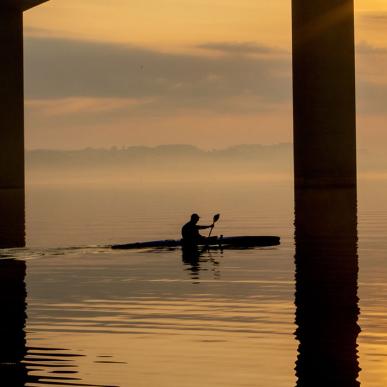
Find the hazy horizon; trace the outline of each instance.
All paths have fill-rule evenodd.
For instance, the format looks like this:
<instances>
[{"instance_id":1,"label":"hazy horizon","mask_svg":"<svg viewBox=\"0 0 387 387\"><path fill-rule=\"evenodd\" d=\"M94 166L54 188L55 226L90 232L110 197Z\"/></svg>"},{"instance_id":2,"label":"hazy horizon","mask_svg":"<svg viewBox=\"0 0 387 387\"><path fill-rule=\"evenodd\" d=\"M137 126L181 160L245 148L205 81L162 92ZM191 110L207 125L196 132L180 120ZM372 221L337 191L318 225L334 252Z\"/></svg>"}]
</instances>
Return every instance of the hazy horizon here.
<instances>
[{"instance_id":1,"label":"hazy horizon","mask_svg":"<svg viewBox=\"0 0 387 387\"><path fill-rule=\"evenodd\" d=\"M119 184L127 182L208 181L264 180L293 179L293 146L290 142L270 145L260 144L242 144L230 147L206 150L189 144L171 144L152 147L146 146L113 147L105 148L90 148L67 150L43 149L26 151L26 180L28 184L67 184L71 183L80 184L96 183L101 184ZM361 148L358 153L358 169L359 177L387 177L387 157L384 152L376 152Z\"/></svg>"}]
</instances>

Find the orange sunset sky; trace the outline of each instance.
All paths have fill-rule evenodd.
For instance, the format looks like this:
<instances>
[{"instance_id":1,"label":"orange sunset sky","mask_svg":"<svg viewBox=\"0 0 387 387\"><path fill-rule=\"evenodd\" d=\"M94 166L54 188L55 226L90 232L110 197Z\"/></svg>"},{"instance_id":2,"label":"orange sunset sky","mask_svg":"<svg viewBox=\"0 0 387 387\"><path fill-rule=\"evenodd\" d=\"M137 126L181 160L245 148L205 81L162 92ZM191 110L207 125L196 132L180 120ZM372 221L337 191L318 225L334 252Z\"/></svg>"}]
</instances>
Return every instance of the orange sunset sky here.
<instances>
[{"instance_id":1,"label":"orange sunset sky","mask_svg":"<svg viewBox=\"0 0 387 387\"><path fill-rule=\"evenodd\" d=\"M140 0L53 0L25 13L25 84L26 106L26 148L77 148L184 143L197 145L203 148L220 148L235 144L292 142L291 91L291 0ZM380 0L357 0L356 5L358 132L359 147L370 149L382 148L386 140L387 104L387 2Z\"/></svg>"}]
</instances>

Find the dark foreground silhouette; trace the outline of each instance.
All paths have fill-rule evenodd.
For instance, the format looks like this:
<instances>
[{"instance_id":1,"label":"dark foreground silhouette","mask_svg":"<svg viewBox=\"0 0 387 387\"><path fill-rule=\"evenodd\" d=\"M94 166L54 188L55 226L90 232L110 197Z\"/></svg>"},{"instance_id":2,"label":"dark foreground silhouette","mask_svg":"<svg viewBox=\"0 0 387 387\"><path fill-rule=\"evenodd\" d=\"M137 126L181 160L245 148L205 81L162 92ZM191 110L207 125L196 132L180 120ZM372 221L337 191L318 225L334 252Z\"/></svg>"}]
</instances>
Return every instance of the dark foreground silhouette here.
<instances>
[{"instance_id":1,"label":"dark foreground silhouette","mask_svg":"<svg viewBox=\"0 0 387 387\"><path fill-rule=\"evenodd\" d=\"M213 223L208 226L202 226L198 225L199 216L196 214L191 214L191 220L183 226L181 231L182 239L174 240L162 240L143 242L138 242L123 244L112 245L111 248L116 249L135 249L150 248L157 249L178 247L182 246L183 250L192 250L193 255L200 245L208 250L213 249L241 249L259 247L275 246L280 244L280 237L274 236L246 236L224 237L222 235L219 237L210 237L215 224L220 219L220 214L216 214L213 218ZM211 229L208 237L202 236L198 230Z\"/></svg>"},{"instance_id":2,"label":"dark foreground silhouette","mask_svg":"<svg viewBox=\"0 0 387 387\"><path fill-rule=\"evenodd\" d=\"M201 230L210 229L212 230L214 227L214 222L210 225L202 226L204 225L197 225L200 218L198 214L195 213L191 215L190 221L183 226L181 231L182 239L183 246L195 246L201 244L207 244L207 237L202 236L199 231Z\"/></svg>"},{"instance_id":3,"label":"dark foreground silhouette","mask_svg":"<svg viewBox=\"0 0 387 387\"><path fill-rule=\"evenodd\" d=\"M276 246L280 244L280 237L276 236L248 236L226 237L221 236L219 237L215 237L207 238L203 243L198 245L184 244L182 240L163 240L144 242L137 242L125 244L112 245L111 249L121 249L125 250L130 249L157 249L155 250L166 248L168 249L180 247L195 249L199 247L204 247L208 250L242 249L246 249L258 247L263 247Z\"/></svg>"}]
</instances>

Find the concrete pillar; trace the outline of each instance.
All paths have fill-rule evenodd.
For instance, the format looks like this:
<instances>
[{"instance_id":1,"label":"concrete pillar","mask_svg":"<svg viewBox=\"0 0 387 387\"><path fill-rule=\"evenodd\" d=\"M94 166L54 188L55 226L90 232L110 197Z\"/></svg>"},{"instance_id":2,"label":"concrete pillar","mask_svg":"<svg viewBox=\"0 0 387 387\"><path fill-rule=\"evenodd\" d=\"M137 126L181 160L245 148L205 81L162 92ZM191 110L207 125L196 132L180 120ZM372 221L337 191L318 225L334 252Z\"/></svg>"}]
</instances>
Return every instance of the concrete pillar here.
<instances>
[{"instance_id":1,"label":"concrete pillar","mask_svg":"<svg viewBox=\"0 0 387 387\"><path fill-rule=\"evenodd\" d=\"M9 247L23 247L25 243L25 209L24 205L25 199L24 176L24 104L23 81L23 11L42 3L48 0L2 0L0 4L0 48L1 52L0 69L0 248Z\"/></svg>"},{"instance_id":2,"label":"concrete pillar","mask_svg":"<svg viewBox=\"0 0 387 387\"><path fill-rule=\"evenodd\" d=\"M294 162L295 183L296 303L296 336L299 341L299 354L296 365L297 386L327 386L358 387L359 365L357 351L357 338L359 333L358 318L359 313L357 291L358 266L357 245L356 141L355 72L354 39L354 0L292 0L293 44Z\"/></svg>"},{"instance_id":3,"label":"concrete pillar","mask_svg":"<svg viewBox=\"0 0 387 387\"><path fill-rule=\"evenodd\" d=\"M296 189L300 188L321 186L326 187L356 187L356 127L354 33L354 7L353 0L292 0L293 44L294 147L295 184Z\"/></svg>"},{"instance_id":4,"label":"concrete pillar","mask_svg":"<svg viewBox=\"0 0 387 387\"><path fill-rule=\"evenodd\" d=\"M22 10L0 5L0 45L2 52L0 64L0 184L0 247L19 247L24 246L24 117L23 76L23 33Z\"/></svg>"}]
</instances>

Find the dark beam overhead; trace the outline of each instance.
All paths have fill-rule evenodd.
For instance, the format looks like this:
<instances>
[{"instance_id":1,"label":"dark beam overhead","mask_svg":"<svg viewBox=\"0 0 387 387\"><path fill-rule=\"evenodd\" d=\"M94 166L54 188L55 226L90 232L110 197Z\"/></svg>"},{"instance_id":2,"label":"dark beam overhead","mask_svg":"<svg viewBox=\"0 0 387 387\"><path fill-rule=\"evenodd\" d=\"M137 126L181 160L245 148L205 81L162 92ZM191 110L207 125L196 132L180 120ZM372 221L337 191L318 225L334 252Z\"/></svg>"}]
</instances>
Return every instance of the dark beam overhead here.
<instances>
[{"instance_id":1,"label":"dark beam overhead","mask_svg":"<svg viewBox=\"0 0 387 387\"><path fill-rule=\"evenodd\" d=\"M38 5L48 1L49 0L0 0L0 7L3 8L9 8L18 9L24 11L25 11Z\"/></svg>"}]
</instances>

